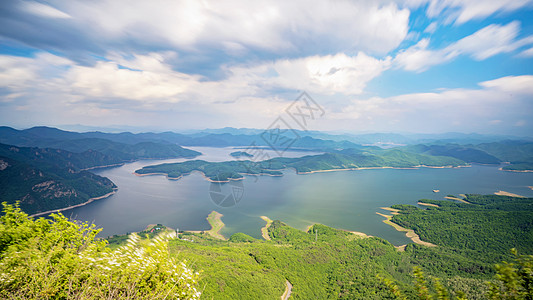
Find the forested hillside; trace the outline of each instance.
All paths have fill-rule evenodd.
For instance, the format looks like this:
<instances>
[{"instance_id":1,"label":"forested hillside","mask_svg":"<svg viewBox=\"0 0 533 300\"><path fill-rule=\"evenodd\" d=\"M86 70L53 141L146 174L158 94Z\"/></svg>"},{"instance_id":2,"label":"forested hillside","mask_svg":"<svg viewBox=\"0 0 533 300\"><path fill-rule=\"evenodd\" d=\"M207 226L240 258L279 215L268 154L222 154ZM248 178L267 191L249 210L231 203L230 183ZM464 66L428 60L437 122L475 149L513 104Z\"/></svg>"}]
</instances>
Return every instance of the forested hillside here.
<instances>
[{"instance_id":1,"label":"forested hillside","mask_svg":"<svg viewBox=\"0 0 533 300\"><path fill-rule=\"evenodd\" d=\"M258 175L263 174L281 176L280 169L293 168L299 173L322 171L365 168L379 168L383 167L396 168L409 168L423 166L442 167L440 166L454 167L467 165L463 161L450 157L425 155L407 152L395 149L367 151L351 148L332 153L294 158L287 158L279 157L268 160L255 162L248 160L220 162L209 162L198 160L180 163L164 164L143 167L142 169L136 170L136 174L143 175L157 173L167 174L170 178L178 178L195 170L203 172L208 179L216 181L224 181L243 178L243 174L249 174Z\"/></svg>"},{"instance_id":2,"label":"forested hillside","mask_svg":"<svg viewBox=\"0 0 533 300\"><path fill-rule=\"evenodd\" d=\"M446 156L457 158L469 163L490 164L499 164L507 161L509 165L503 166L503 170L518 171L533 170L533 143L526 141L517 141L507 140L505 141L488 143L460 145L456 144L422 144L402 147L407 151L424 154Z\"/></svg>"},{"instance_id":3,"label":"forested hillside","mask_svg":"<svg viewBox=\"0 0 533 300\"><path fill-rule=\"evenodd\" d=\"M454 201L420 200L420 202L439 206L435 207L430 206L425 209L420 209L414 206L406 205L396 205L392 207L400 210L400 214L393 216L392 221L404 227L412 229L419 235L421 239L438 245L439 247L430 249L416 245L409 245L406 249L406 253L411 253L416 262L433 272L448 275L461 275L470 274L474 276L493 273L493 264L502 260L510 260L512 256L508 249L515 248L522 254L533 254L533 198L525 198L491 195L466 195L466 203L459 203Z\"/></svg>"},{"instance_id":4,"label":"forested hillside","mask_svg":"<svg viewBox=\"0 0 533 300\"><path fill-rule=\"evenodd\" d=\"M114 183L108 179L80 169L89 166L97 162L102 162L102 156L93 152L87 152L83 154L71 153L63 150L17 147L0 144L0 199L8 203L20 202L20 207L29 214L37 213L76 205L86 202L91 198L100 197L113 191L116 187Z\"/></svg>"}]
</instances>

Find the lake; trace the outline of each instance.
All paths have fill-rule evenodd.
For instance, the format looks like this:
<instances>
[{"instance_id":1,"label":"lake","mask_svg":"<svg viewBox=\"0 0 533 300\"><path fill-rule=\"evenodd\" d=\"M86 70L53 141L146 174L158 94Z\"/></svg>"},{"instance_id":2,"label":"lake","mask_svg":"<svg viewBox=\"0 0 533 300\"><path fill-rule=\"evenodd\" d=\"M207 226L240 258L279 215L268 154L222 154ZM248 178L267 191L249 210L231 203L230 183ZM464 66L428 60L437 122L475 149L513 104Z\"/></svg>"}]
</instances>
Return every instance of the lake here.
<instances>
[{"instance_id":1,"label":"lake","mask_svg":"<svg viewBox=\"0 0 533 300\"><path fill-rule=\"evenodd\" d=\"M463 193L491 194L499 190L533 197L533 191L527 187L533 185L533 173L519 173L499 171L497 166L474 165L466 168L442 169L425 168L415 169L382 169L330 172L298 175L292 170L285 170L283 177L259 176L246 176L245 180L222 184L210 183L199 173L195 172L178 180L169 180L164 176L134 176L134 171L148 165L184 161L186 159L142 160L118 167L93 170L96 174L110 178L120 188L113 196L63 213L67 216L94 223L103 229L99 236L106 236L141 231L148 224L159 223L182 230L207 230L211 228L205 218L214 209L224 215L222 219L227 226L220 232L227 237L236 232L242 232L261 239L260 228L266 224L259 216L265 215L274 220L278 219L296 228L303 230L314 223L321 223L332 227L361 232L386 239L397 246L410 242L404 234L383 223L382 218L375 212L385 212L378 208L395 204L416 204L418 200L424 198L441 200L448 194L457 195ZM188 147L205 154L196 158L211 161L231 160L229 153L237 150L230 148ZM218 206L217 195L225 196L236 195L237 204L227 207ZM297 157L317 153L296 151L286 151L284 157ZM272 158L277 156L274 152L265 150ZM440 193L432 193L437 188Z\"/></svg>"}]
</instances>

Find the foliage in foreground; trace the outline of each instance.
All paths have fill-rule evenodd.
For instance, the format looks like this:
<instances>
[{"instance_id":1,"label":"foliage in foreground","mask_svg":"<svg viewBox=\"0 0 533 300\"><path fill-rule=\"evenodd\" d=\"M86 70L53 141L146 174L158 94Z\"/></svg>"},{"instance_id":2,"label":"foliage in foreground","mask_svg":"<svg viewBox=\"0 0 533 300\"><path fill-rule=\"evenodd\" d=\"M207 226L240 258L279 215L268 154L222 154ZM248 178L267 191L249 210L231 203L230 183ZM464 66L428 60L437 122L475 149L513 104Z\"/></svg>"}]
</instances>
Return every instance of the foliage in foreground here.
<instances>
[{"instance_id":1,"label":"foliage in foreground","mask_svg":"<svg viewBox=\"0 0 533 300\"><path fill-rule=\"evenodd\" d=\"M498 300L510 299L517 300L529 300L533 299L533 255L518 255L516 249L510 250L515 256L515 263L510 263L504 262L501 264L496 265L497 274L495 276L496 281L486 282L490 289L486 295L487 299ZM444 300L453 299L464 300L468 299L463 292L455 293L451 292L445 287L441 283L439 279L431 276L426 277L420 267L414 267L414 284L416 291L416 298L422 300L432 300L430 299ZM389 279L380 277L382 281L386 284L397 299L409 299L406 293L395 283Z\"/></svg>"},{"instance_id":2,"label":"foliage in foreground","mask_svg":"<svg viewBox=\"0 0 533 300\"><path fill-rule=\"evenodd\" d=\"M52 220L41 218L34 220L17 207L4 203L3 214L0 218L0 298L31 299L143 299L197 299L201 295L196 289L198 273L194 273L183 263L178 263L169 256L167 239L161 236L149 241L141 241L137 235L133 234L125 246L113 251L106 247L105 241L96 240L95 236L99 231L94 226L86 223L78 224L70 221L60 214L52 214Z\"/></svg>"}]
</instances>

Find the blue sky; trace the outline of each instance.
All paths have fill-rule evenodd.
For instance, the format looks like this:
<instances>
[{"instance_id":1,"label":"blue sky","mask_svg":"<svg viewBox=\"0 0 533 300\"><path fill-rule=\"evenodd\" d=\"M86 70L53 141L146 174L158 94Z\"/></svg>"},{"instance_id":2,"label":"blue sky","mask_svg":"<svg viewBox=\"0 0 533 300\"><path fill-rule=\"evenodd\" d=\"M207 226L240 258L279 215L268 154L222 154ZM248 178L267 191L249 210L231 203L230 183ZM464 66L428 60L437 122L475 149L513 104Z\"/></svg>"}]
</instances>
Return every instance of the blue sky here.
<instances>
[{"instance_id":1,"label":"blue sky","mask_svg":"<svg viewBox=\"0 0 533 300\"><path fill-rule=\"evenodd\" d=\"M287 117L285 110L304 90L324 109L324 115L309 123L307 129L329 131L362 132L415 132L419 133L468 132L533 136L533 0L502 0L472 1L467 0L339 1L247 1L93 0L46 1L14 0L0 3L0 124L21 128L43 125L64 127L75 124L102 127L142 128L148 130L178 130L226 127L266 128L278 117Z\"/></svg>"}]
</instances>

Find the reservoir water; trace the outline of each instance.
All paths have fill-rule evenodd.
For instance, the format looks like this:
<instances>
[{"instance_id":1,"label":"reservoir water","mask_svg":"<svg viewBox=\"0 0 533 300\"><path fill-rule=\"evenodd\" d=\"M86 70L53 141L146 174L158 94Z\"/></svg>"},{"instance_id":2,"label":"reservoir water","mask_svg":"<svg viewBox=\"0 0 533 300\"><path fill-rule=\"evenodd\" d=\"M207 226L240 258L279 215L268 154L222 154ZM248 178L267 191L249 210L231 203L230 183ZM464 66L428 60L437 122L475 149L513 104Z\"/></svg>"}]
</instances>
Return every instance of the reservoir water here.
<instances>
[{"instance_id":1,"label":"reservoir water","mask_svg":"<svg viewBox=\"0 0 533 300\"><path fill-rule=\"evenodd\" d=\"M212 192L221 187L220 194L231 193L236 186L232 184L217 184L208 182L200 173L195 172L178 180L170 180L160 175L139 177L134 175L134 171L144 166L162 163L184 161L183 159L139 161L112 168L96 169L93 173L110 178L119 188L117 193L108 198L77 208L62 213L67 216L94 223L103 229L99 236L105 236L140 231L148 224L159 223L182 230L208 230L210 227L205 218L213 209L223 214L222 220L227 226L220 232L227 237L236 232L243 232L257 238L261 237L260 228L266 223L259 217L264 215L274 220L278 219L296 228L303 230L314 223L321 223L332 227L361 232L386 239L397 246L410 242L404 234L383 223L382 218L375 212L385 212L378 208L395 204L415 204L422 198L442 200L448 194L456 195L469 193L488 194L501 190L533 198L533 191L527 186L533 186L533 173L520 173L499 171L497 166L474 165L466 168L442 169L423 168L417 169L383 169L329 172L300 175L295 174L294 170L285 170L282 177L259 176L248 176L237 186L242 196L236 205L229 207L218 206L212 199ZM205 154L196 158L211 161L231 160L229 153L237 150L229 148L189 147ZM295 157L317 153L292 151L283 153L285 157ZM267 151L271 157L276 157L275 153ZM432 190L441 190L437 194Z\"/></svg>"}]
</instances>

